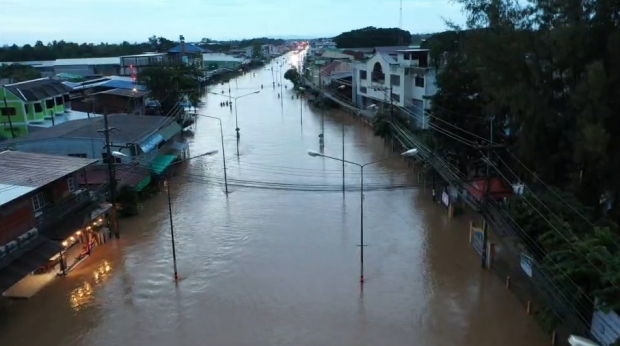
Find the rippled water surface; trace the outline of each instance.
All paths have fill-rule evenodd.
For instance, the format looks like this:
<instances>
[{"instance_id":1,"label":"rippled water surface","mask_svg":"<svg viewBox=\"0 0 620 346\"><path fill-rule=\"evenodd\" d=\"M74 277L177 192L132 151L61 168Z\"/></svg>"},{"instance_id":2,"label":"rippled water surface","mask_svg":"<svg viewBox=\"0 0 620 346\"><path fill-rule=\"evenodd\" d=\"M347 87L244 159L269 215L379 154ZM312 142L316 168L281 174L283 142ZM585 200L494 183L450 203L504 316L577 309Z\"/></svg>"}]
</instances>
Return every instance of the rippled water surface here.
<instances>
[{"instance_id":1,"label":"rippled water surface","mask_svg":"<svg viewBox=\"0 0 620 346\"><path fill-rule=\"evenodd\" d=\"M164 193L146 202L140 216L122 221L121 238L100 249L66 278L56 280L29 301L13 301L0 310L0 345L100 346L133 345L267 345L414 345L419 346L480 345L545 345L549 342L513 296L494 275L480 270L479 259L467 243L469 229L467 215L449 221L442 206L430 202L430 194L424 190L368 191L365 195L365 273L367 281L362 292L359 281L360 192L316 192L290 191L290 187L321 185L323 190L338 190L342 183L342 163L307 156L307 149L317 149L322 115L298 99L291 99L291 89L272 88L272 72L261 68L230 83L231 95L238 96L261 89L261 93L237 99L240 142L236 140L234 112L218 104L227 99L210 93L200 113L222 118L231 194L224 195L221 154L193 160L171 184L180 284L173 283L168 211ZM362 163L393 155L371 131L347 115L334 112L324 115L325 154L342 157L342 127L345 123L345 158ZM367 167L364 181L373 189L391 184L416 183L415 175L400 158ZM210 118L199 118L189 147L192 156L220 148L219 124ZM355 187L359 182L359 167L346 165L346 186ZM228 84L209 87L213 93L228 92ZM297 55L286 57L296 64Z\"/></svg>"}]
</instances>

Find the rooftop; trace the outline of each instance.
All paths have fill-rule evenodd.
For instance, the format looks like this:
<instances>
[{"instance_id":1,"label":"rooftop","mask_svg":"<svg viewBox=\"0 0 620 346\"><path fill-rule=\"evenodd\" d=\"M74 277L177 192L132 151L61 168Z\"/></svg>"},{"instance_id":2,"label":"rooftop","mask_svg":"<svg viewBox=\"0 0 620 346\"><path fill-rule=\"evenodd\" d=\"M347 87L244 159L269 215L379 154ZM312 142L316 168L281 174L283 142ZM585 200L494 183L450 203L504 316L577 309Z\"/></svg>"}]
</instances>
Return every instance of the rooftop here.
<instances>
[{"instance_id":1,"label":"rooftop","mask_svg":"<svg viewBox=\"0 0 620 346\"><path fill-rule=\"evenodd\" d=\"M189 53L201 53L205 50L195 45L186 42L185 47L185 51ZM181 53L182 49L180 44L175 47L169 50L168 52L171 53Z\"/></svg>"},{"instance_id":2,"label":"rooftop","mask_svg":"<svg viewBox=\"0 0 620 346\"><path fill-rule=\"evenodd\" d=\"M145 53L132 55L121 56L120 58L124 58L139 57L144 57L159 56L163 56L167 54L167 53L148 52Z\"/></svg>"},{"instance_id":3,"label":"rooftop","mask_svg":"<svg viewBox=\"0 0 620 346\"><path fill-rule=\"evenodd\" d=\"M56 180L68 175L96 162L98 160L71 157L13 151L2 151L0 154L0 205L4 204L22 196Z\"/></svg>"},{"instance_id":4,"label":"rooftop","mask_svg":"<svg viewBox=\"0 0 620 346\"><path fill-rule=\"evenodd\" d=\"M9 147L14 144L32 141L40 141L51 140L59 138L80 139L90 139L94 138L101 139L103 135L98 130L104 129L104 120L101 116L92 118L68 121L58 125L51 127L39 129L24 136L2 142L0 142L0 146ZM134 115L120 114L111 114L108 116L109 126L117 129L119 131L110 131L110 138L111 142L119 143L138 143L155 133L170 123L173 119L163 116Z\"/></svg>"},{"instance_id":5,"label":"rooftop","mask_svg":"<svg viewBox=\"0 0 620 346\"><path fill-rule=\"evenodd\" d=\"M203 60L206 61L218 61L237 62L242 62L246 59L242 58L239 58L229 55L222 53L207 53L203 54Z\"/></svg>"},{"instance_id":6,"label":"rooftop","mask_svg":"<svg viewBox=\"0 0 620 346\"><path fill-rule=\"evenodd\" d=\"M134 91L130 89L125 89L119 88L103 91L95 94L103 94L112 95L131 98L137 98L145 96L149 92L145 91L139 90Z\"/></svg>"},{"instance_id":7,"label":"rooftop","mask_svg":"<svg viewBox=\"0 0 620 346\"><path fill-rule=\"evenodd\" d=\"M71 89L60 81L49 78L42 78L38 79L5 85L3 87L24 101L37 101L65 94L67 94Z\"/></svg>"},{"instance_id":8,"label":"rooftop","mask_svg":"<svg viewBox=\"0 0 620 346\"><path fill-rule=\"evenodd\" d=\"M57 59L54 63L55 66L83 65L120 65L120 57L105 57L103 58L88 58L66 59Z\"/></svg>"}]
</instances>

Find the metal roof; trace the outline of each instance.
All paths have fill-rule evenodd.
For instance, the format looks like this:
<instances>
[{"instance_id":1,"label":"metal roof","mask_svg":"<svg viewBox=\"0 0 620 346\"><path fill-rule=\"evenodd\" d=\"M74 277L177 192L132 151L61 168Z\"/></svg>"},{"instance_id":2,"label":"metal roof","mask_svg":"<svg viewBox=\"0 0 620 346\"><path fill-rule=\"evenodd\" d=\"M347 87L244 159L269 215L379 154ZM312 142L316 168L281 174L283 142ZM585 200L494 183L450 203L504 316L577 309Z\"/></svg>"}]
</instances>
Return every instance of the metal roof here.
<instances>
[{"instance_id":1,"label":"metal roof","mask_svg":"<svg viewBox=\"0 0 620 346\"><path fill-rule=\"evenodd\" d=\"M120 58L124 58L139 57L143 57L158 56L162 56L168 54L166 53L148 52L145 53L132 55L121 56Z\"/></svg>"},{"instance_id":2,"label":"metal roof","mask_svg":"<svg viewBox=\"0 0 620 346\"><path fill-rule=\"evenodd\" d=\"M54 61L54 66L59 66L82 65L120 65L120 57L104 57L102 58L87 58L65 59L58 59Z\"/></svg>"},{"instance_id":3,"label":"metal roof","mask_svg":"<svg viewBox=\"0 0 620 346\"><path fill-rule=\"evenodd\" d=\"M96 93L97 94L105 94L119 96L131 98L137 98L145 96L149 92L141 90L132 91L134 90L122 89L113 89L109 90Z\"/></svg>"},{"instance_id":4,"label":"metal roof","mask_svg":"<svg viewBox=\"0 0 620 346\"><path fill-rule=\"evenodd\" d=\"M9 147L14 144L26 142L51 140L59 138L72 139L102 139L103 135L97 131L104 128L104 118L100 116L94 118L69 121L52 127L41 129L20 137L2 142L0 146ZM163 127L169 124L173 121L171 118L163 116L134 115L120 114L110 114L108 117L109 127L114 127L119 131L110 131L110 138L111 142L120 143L136 143L156 133Z\"/></svg>"},{"instance_id":5,"label":"metal roof","mask_svg":"<svg viewBox=\"0 0 620 346\"><path fill-rule=\"evenodd\" d=\"M186 42L185 47L185 51L189 53L201 53L205 50L195 45ZM182 48L180 44L175 47L169 50L168 52L171 53L180 53L182 52Z\"/></svg>"},{"instance_id":6,"label":"metal roof","mask_svg":"<svg viewBox=\"0 0 620 346\"><path fill-rule=\"evenodd\" d=\"M207 53L203 54L203 61L225 62L223 61L232 62L237 62L242 63L245 59L241 58L237 58L233 56L228 55L221 53Z\"/></svg>"},{"instance_id":7,"label":"metal roof","mask_svg":"<svg viewBox=\"0 0 620 346\"><path fill-rule=\"evenodd\" d=\"M24 101L37 101L66 94L72 89L65 85L60 81L49 78L41 78L39 79L4 85L3 87Z\"/></svg>"},{"instance_id":8,"label":"metal roof","mask_svg":"<svg viewBox=\"0 0 620 346\"><path fill-rule=\"evenodd\" d=\"M16 198L81 169L98 161L97 160L64 156L60 156L26 152L12 151L0 151L0 184L4 186L16 186L17 192L11 191L13 188L0 189L0 198L4 203L9 202L2 195L6 193L11 197Z\"/></svg>"},{"instance_id":9,"label":"metal roof","mask_svg":"<svg viewBox=\"0 0 620 346\"><path fill-rule=\"evenodd\" d=\"M103 82L103 83L96 85L98 86L118 89L122 89L131 90L135 87L138 90L145 91L146 87L142 85L136 84L131 80L111 79L111 80Z\"/></svg>"}]
</instances>

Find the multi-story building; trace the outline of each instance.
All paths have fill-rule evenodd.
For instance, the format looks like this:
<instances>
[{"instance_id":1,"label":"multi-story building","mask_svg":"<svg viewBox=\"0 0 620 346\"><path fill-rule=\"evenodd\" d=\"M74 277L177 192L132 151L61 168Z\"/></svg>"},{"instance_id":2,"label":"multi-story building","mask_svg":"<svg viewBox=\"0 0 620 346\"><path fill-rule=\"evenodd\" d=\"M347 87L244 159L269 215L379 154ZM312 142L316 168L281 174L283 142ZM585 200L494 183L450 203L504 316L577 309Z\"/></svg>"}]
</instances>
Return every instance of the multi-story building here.
<instances>
[{"instance_id":1,"label":"multi-story building","mask_svg":"<svg viewBox=\"0 0 620 346\"><path fill-rule=\"evenodd\" d=\"M56 156L13 151L1 151L0 156L0 293L4 292L33 272L41 273L52 272L52 276L57 273L66 273L67 268L76 262L76 257L66 252L81 252L81 248L75 244L90 244L93 218L98 220L105 211L92 213L101 206L99 196L79 187L77 181L77 174L97 160L63 156Z\"/></svg>"},{"instance_id":2,"label":"multi-story building","mask_svg":"<svg viewBox=\"0 0 620 346\"><path fill-rule=\"evenodd\" d=\"M28 133L28 123L41 123L48 119L53 119L58 115L64 114L65 110L65 103L69 98L69 92L71 89L59 81L48 78L41 78L39 79L4 85L0 88L0 137L5 138L14 138Z\"/></svg>"},{"instance_id":3,"label":"multi-story building","mask_svg":"<svg viewBox=\"0 0 620 346\"><path fill-rule=\"evenodd\" d=\"M204 69L204 61L202 55L205 51L201 48L192 44L182 41L179 45L169 50L168 53L169 57L167 58L171 61L177 61L186 64L192 65L200 69Z\"/></svg>"},{"instance_id":4,"label":"multi-story building","mask_svg":"<svg viewBox=\"0 0 620 346\"><path fill-rule=\"evenodd\" d=\"M141 54L120 57L120 76L131 76L134 74L139 74L143 69L148 67L160 65L168 62L169 58L168 53L145 53Z\"/></svg>"},{"instance_id":5,"label":"multi-story building","mask_svg":"<svg viewBox=\"0 0 620 346\"><path fill-rule=\"evenodd\" d=\"M435 69L430 66L429 49L424 49L405 47L376 47L374 55L365 61L354 63L352 68L353 78L353 99L360 108L367 108L373 104L377 106L386 105L391 103L399 107L405 108L414 114L414 122L417 128L428 129L428 118L426 113L431 107L430 99L437 91L435 80L436 76Z\"/></svg>"}]
</instances>

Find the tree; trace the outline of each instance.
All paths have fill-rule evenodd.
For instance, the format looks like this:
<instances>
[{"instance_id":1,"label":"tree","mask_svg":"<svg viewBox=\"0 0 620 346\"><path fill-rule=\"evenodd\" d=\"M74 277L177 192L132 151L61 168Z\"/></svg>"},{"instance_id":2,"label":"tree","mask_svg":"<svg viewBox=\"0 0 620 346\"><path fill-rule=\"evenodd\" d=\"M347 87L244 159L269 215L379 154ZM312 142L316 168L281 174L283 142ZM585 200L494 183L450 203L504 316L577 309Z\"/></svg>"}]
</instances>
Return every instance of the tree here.
<instances>
[{"instance_id":1,"label":"tree","mask_svg":"<svg viewBox=\"0 0 620 346\"><path fill-rule=\"evenodd\" d=\"M364 28L345 32L333 38L338 48L367 48L385 46L405 46L411 44L411 34L407 31L396 28L385 28L368 27Z\"/></svg>"},{"instance_id":2,"label":"tree","mask_svg":"<svg viewBox=\"0 0 620 346\"><path fill-rule=\"evenodd\" d=\"M179 103L186 97L193 104L197 104L200 99L200 89L198 80L203 77L202 71L194 66L180 63L172 63L164 65L156 66L146 68L139 72L137 79L139 83L144 84L149 91L150 97L160 102L163 114L169 114L179 107Z\"/></svg>"},{"instance_id":3,"label":"tree","mask_svg":"<svg viewBox=\"0 0 620 346\"><path fill-rule=\"evenodd\" d=\"M288 70L284 73L284 78L290 81L294 84L294 89L299 89L302 83L302 79L300 74L299 73L296 68L292 68Z\"/></svg>"},{"instance_id":4,"label":"tree","mask_svg":"<svg viewBox=\"0 0 620 346\"><path fill-rule=\"evenodd\" d=\"M18 82L36 79L41 77L41 73L35 68L31 66L27 65L13 64L8 65L0 65L0 78L6 78L13 82Z\"/></svg>"}]
</instances>

